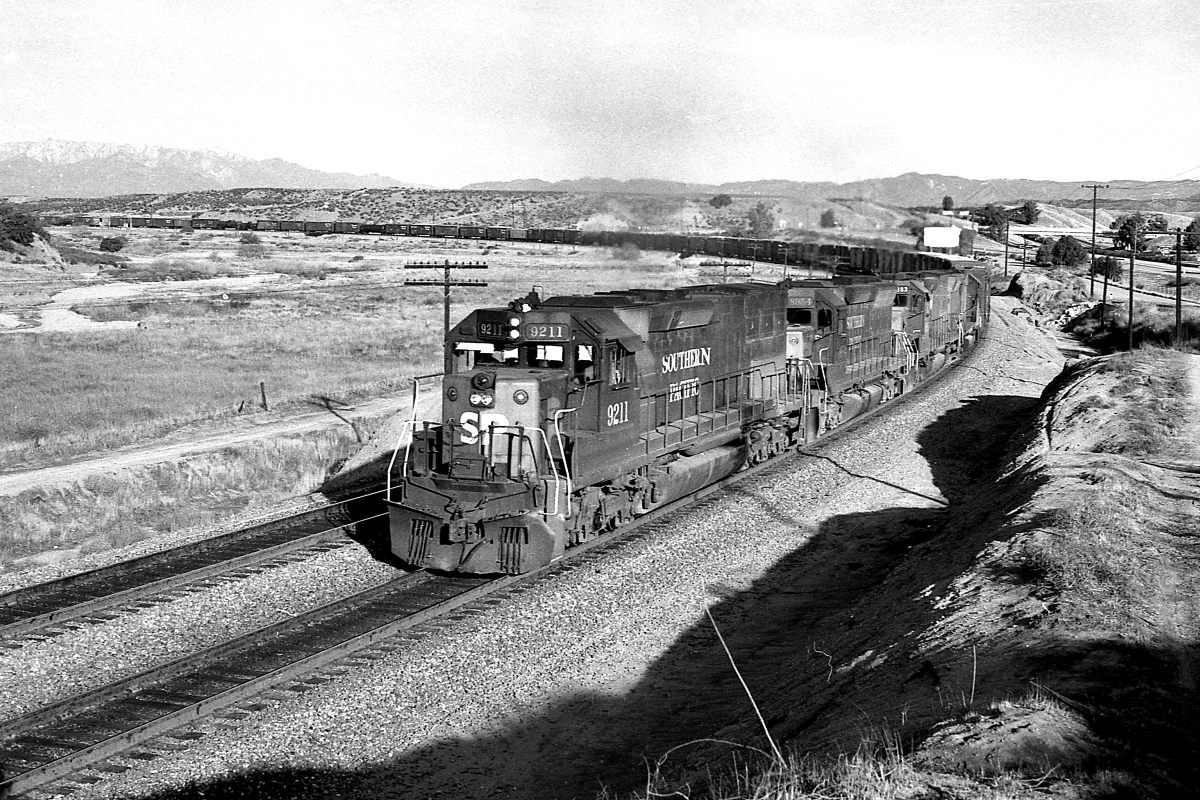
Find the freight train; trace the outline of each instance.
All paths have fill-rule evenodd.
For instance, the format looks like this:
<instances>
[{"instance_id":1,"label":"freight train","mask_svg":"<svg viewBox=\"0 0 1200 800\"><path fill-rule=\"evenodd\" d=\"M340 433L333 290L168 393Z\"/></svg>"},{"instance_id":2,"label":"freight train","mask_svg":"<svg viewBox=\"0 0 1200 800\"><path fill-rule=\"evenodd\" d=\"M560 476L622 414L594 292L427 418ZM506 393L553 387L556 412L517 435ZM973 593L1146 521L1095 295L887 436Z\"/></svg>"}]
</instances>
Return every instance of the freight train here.
<instances>
[{"instance_id":1,"label":"freight train","mask_svg":"<svg viewBox=\"0 0 1200 800\"><path fill-rule=\"evenodd\" d=\"M43 225L81 225L112 228L152 228L181 231L204 230L276 231L301 233L314 236L332 234L424 237L615 247L632 246L642 250L652 250L769 262L795 267L814 266L825 270L863 274L886 274L951 268L956 261L940 253L883 249L800 241L787 241L635 231L606 231L550 228L525 228L452 224L372 223L350 221L258 220L228 220L200 217L86 215L45 215L39 218ZM967 256L971 253L958 253L953 256Z\"/></svg>"},{"instance_id":2,"label":"freight train","mask_svg":"<svg viewBox=\"0 0 1200 800\"><path fill-rule=\"evenodd\" d=\"M939 268L776 283L727 283L668 290L632 290L543 298L532 292L505 307L476 309L451 330L446 345L451 370L441 378L440 422L412 421L391 457L386 493L392 552L412 567L471 573L524 573L556 560L568 548L751 465L812 441L824 433L907 392L970 348L985 327L989 312L988 279L977 261ZM848 260L867 264L881 255L861 252Z\"/></svg>"},{"instance_id":3,"label":"freight train","mask_svg":"<svg viewBox=\"0 0 1200 800\"><path fill-rule=\"evenodd\" d=\"M451 330L445 344L449 372L440 378L440 422L410 420L389 464L386 492L392 553L412 567L459 572L520 574L552 562L568 548L781 452L812 442L826 432L910 391L973 345L987 324L990 305L986 267L964 255L717 236L432 224L77 216L43 219L44 224L407 236L639 248L816 267L833 278L692 286L673 290L634 290L544 299L532 292L505 307L475 310Z\"/></svg>"}]
</instances>

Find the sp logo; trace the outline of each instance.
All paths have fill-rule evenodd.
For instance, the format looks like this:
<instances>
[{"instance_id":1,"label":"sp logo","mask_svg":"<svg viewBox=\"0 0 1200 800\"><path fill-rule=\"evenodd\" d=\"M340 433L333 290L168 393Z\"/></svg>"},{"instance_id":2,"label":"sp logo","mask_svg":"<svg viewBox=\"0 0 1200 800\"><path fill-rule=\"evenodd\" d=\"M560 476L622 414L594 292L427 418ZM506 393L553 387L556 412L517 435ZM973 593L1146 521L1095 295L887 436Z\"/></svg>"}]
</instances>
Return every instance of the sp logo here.
<instances>
[{"instance_id":1,"label":"sp logo","mask_svg":"<svg viewBox=\"0 0 1200 800\"><path fill-rule=\"evenodd\" d=\"M502 428L510 424L507 418L502 414L491 412L466 411L460 416L461 432L460 441L464 444L474 444L479 442L481 433L487 430L490 426L494 425L498 428Z\"/></svg>"}]
</instances>

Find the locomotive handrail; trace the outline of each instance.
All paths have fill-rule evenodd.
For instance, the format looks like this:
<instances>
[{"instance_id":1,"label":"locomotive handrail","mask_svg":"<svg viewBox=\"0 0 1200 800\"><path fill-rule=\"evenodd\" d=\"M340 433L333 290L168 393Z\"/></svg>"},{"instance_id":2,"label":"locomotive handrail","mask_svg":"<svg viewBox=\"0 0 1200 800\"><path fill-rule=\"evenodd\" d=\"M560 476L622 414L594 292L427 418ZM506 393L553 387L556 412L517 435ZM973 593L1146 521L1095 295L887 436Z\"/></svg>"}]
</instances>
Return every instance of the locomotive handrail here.
<instances>
[{"instance_id":1,"label":"locomotive handrail","mask_svg":"<svg viewBox=\"0 0 1200 800\"><path fill-rule=\"evenodd\" d=\"M422 380L435 377L443 377L443 373L433 373L413 378L413 396L410 417L405 423L404 428L409 434L405 447L405 454L402 466L402 477L407 479L409 458L412 442L415 432L419 393L419 385ZM385 500L392 502L392 475L395 461L400 449L400 442L398 440L387 470L385 493Z\"/></svg>"},{"instance_id":2,"label":"locomotive handrail","mask_svg":"<svg viewBox=\"0 0 1200 800\"><path fill-rule=\"evenodd\" d=\"M571 497L573 493L573 484L570 472L570 466L563 443L560 422L562 415L577 412L580 408L564 408L555 411L553 421L555 432L555 437L559 447L562 460L567 487L566 497L567 501L567 508L564 520L571 515ZM556 488L556 514L557 512L557 486ZM552 466L554 460L551 458Z\"/></svg>"},{"instance_id":3,"label":"locomotive handrail","mask_svg":"<svg viewBox=\"0 0 1200 800\"><path fill-rule=\"evenodd\" d=\"M554 481L555 488L554 492L555 496L554 510L550 512L536 511L539 515L546 517L558 515L559 504L558 500L561 486L561 479L554 461L547 434L539 427L526 427L522 425L497 425L493 423L488 426L489 452L494 453L494 438L496 430L515 429L519 440L533 442L528 433L535 432L542 437L547 458ZM537 468L537 461L536 452L531 448L535 469ZM573 411L578 409L567 409ZM513 435L509 433L505 435Z\"/></svg>"}]
</instances>

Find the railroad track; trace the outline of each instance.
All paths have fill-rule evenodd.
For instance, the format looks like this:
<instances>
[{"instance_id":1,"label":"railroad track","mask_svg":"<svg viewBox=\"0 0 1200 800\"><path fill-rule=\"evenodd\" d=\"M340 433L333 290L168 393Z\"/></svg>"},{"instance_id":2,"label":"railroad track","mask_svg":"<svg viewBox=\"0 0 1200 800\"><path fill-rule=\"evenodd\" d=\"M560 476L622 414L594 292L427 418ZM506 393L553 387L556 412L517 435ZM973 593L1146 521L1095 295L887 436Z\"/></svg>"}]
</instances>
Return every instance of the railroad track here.
<instances>
[{"instance_id":1,"label":"railroad track","mask_svg":"<svg viewBox=\"0 0 1200 800\"><path fill-rule=\"evenodd\" d=\"M365 520L352 520L347 507L379 493L369 493L363 496L332 502L218 536L0 595L0 647L18 648L29 642L58 636L82 624L115 619L113 612L127 606L142 608L169 601L181 595L312 557L316 554L354 544L345 535L347 525Z\"/></svg>"},{"instance_id":2,"label":"railroad track","mask_svg":"<svg viewBox=\"0 0 1200 800\"><path fill-rule=\"evenodd\" d=\"M874 412L841 427L803 451L794 451L743 471L572 550L561 560L528 574L495 578L415 572L286 620L0 724L0 796L16 795L73 777L90 767L104 773L102 762L153 740L152 749L178 750L202 734L193 732L171 737L171 731L241 705L228 715L235 720L264 707L255 701L275 686L302 692L370 661L398 651L439 629L439 622L485 612L507 591L521 591L597 560L608 552L671 529L671 517L739 483L769 480L776 471L790 468L795 459L842 438ZM90 775L74 778L85 783L101 779ZM940 381L926 381L913 395ZM74 787L68 782L58 789L69 791ZM906 402L903 397L884 409ZM152 753L134 754L154 759Z\"/></svg>"}]
</instances>

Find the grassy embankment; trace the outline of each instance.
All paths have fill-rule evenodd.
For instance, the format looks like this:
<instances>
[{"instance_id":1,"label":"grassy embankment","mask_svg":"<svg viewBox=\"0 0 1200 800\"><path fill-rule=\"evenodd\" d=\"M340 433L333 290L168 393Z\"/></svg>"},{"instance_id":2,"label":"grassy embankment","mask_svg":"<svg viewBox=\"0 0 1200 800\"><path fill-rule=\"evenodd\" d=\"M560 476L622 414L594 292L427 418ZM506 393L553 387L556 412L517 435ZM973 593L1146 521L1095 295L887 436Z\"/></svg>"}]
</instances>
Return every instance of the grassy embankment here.
<instances>
[{"instance_id":1,"label":"grassy embankment","mask_svg":"<svg viewBox=\"0 0 1200 800\"><path fill-rule=\"evenodd\" d=\"M921 747L886 729L871 729L856 752L831 759L794 750L772 756L773 746L738 751L737 761L713 766L689 787L663 778L652 768L645 791L633 797L720 798L724 800L850 800L926 797L1014 800L1039 797L1178 796L1194 773L1195 729L1189 714L1196 702L1188 650L1195 647L1190 593L1192 550L1200 525L1193 511L1164 510L1162 499L1177 490L1156 485L1143 466L1148 461L1195 457L1190 443L1181 444L1180 432L1189 425L1187 379L1181 358L1160 350L1146 349L1085 363L1095 389L1055 406L1050 418L1063 414L1072 419L1048 422L1048 433L1063 432L1065 441L1051 442L1060 466L1010 478L1040 486L1058 504L1032 528L1016 516L1009 551L1023 567L1002 577L999 590L1042 599L1046 619L1030 630L1010 632L1019 649L1044 644L1049 631L1065 650L1091 642L1092 656L1061 655L1059 680L1084 667L1065 696L1038 683L1024 696L997 701L978 711L964 699L961 711L945 723L960 730L959 739L1002 756L1006 746L1025 761L1041 763L1040 771L966 768L955 774L930 771ZM1074 748L1094 748L1094 756L1067 768L1055 765L1055 753L1030 750L1030 736ZM992 719L1012 716L1015 708L1022 717L998 740Z\"/></svg>"}]
</instances>

